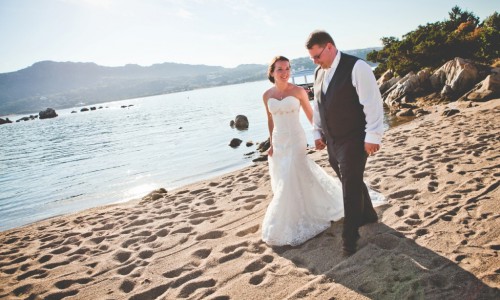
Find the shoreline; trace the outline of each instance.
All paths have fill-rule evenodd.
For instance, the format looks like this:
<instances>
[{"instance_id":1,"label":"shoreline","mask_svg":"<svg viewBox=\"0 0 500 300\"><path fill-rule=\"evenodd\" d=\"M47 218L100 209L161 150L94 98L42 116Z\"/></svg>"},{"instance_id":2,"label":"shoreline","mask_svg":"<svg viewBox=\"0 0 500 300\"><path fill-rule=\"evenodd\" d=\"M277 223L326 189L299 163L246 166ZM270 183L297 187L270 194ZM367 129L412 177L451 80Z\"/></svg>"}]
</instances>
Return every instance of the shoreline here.
<instances>
[{"instance_id":1,"label":"shoreline","mask_svg":"<svg viewBox=\"0 0 500 300\"><path fill-rule=\"evenodd\" d=\"M267 205L272 198L266 161L206 180L199 181L170 191L153 192L141 199L93 208L76 213L51 218L1 232L0 279L0 298L24 299L41 297L83 299L105 297L123 299L187 298L192 299L233 299L286 298L349 299L408 298L419 294L426 299L461 298L494 298L500 296L500 260L499 175L496 150L499 144L500 98L482 103L452 103L435 107L431 114L390 129L386 132L380 152L368 159L365 178L372 188L382 192L388 200L388 204L377 208L381 222L362 227L358 252L347 258L341 256L341 221L332 223L332 227L298 247L269 247L260 240L260 227ZM314 151L310 156L330 174L326 151ZM461 112L452 116L442 116L443 110L453 107Z\"/></svg>"}]
</instances>

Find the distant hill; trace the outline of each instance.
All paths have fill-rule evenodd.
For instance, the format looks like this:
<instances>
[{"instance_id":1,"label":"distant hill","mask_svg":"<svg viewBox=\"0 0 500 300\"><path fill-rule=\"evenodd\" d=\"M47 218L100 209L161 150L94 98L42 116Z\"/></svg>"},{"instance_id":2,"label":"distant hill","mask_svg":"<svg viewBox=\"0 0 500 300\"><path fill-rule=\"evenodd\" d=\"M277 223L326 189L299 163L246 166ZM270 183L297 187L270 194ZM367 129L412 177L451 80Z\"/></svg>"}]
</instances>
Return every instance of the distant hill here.
<instances>
[{"instance_id":1,"label":"distant hill","mask_svg":"<svg viewBox=\"0 0 500 300\"><path fill-rule=\"evenodd\" d=\"M299 58L291 60L292 69L296 71L311 69L315 69L316 67L313 62L309 57L302 57L304 58ZM353 50L341 51L346 53L363 59L366 60L367 54L374 50L379 50L383 48L381 47L374 47L370 48L358 49ZM377 66L379 64L367 61L367 63L373 67Z\"/></svg>"},{"instance_id":2,"label":"distant hill","mask_svg":"<svg viewBox=\"0 0 500 300\"><path fill-rule=\"evenodd\" d=\"M262 80L266 79L267 66L256 64L241 65L235 68L225 68L218 66L195 65L171 63L156 64L148 67L130 64L120 67L106 67L91 63L42 61L38 62L27 68L14 72L0 74L0 116L10 114L33 113L49 107L56 109L70 108L77 106L89 105L111 101L164 94L207 87L225 85ZM291 60L294 70L313 69L316 67L308 57ZM366 49L345 51L354 55L364 58L373 48Z\"/></svg>"}]
</instances>

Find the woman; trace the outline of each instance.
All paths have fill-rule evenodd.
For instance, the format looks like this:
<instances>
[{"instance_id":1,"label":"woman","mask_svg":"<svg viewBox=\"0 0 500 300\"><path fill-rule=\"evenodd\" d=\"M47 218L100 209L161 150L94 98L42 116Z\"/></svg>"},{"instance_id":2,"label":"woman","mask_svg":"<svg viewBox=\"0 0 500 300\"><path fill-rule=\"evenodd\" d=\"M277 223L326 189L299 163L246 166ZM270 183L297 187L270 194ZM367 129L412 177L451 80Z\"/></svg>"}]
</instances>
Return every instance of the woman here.
<instances>
[{"instance_id":1,"label":"woman","mask_svg":"<svg viewBox=\"0 0 500 300\"><path fill-rule=\"evenodd\" d=\"M269 160L269 169L274 196L267 209L262 226L262 239L269 245L277 246L288 245L299 245L330 227L330 222L335 221L343 217L343 205L342 188L339 180L330 176L319 166L306 155L307 139L299 119L300 107L312 124L312 111L307 93L303 88L288 82L290 75L290 64L288 58L281 56L276 56L272 61L268 69L268 79L275 85L263 93L263 101L266 109L270 136ZM374 195L373 199L381 199L381 195Z\"/></svg>"}]
</instances>

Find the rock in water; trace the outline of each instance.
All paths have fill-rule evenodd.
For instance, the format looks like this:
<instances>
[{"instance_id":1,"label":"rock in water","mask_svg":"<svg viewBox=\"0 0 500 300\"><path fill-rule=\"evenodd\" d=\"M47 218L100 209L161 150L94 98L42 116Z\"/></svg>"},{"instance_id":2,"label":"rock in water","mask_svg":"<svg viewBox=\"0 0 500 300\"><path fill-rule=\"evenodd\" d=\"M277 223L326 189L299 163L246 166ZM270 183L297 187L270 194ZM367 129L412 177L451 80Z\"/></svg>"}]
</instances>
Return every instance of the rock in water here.
<instances>
[{"instance_id":1,"label":"rock in water","mask_svg":"<svg viewBox=\"0 0 500 300\"><path fill-rule=\"evenodd\" d=\"M41 119L54 118L58 116L54 109L50 108L45 109L47 110L41 111L39 113L39 119Z\"/></svg>"},{"instance_id":2,"label":"rock in water","mask_svg":"<svg viewBox=\"0 0 500 300\"><path fill-rule=\"evenodd\" d=\"M247 117L243 115L237 115L235 119L235 121L234 125L237 129L241 130L248 129L249 125L249 122Z\"/></svg>"},{"instance_id":3,"label":"rock in water","mask_svg":"<svg viewBox=\"0 0 500 300\"><path fill-rule=\"evenodd\" d=\"M239 146L240 146L240 145L242 142L242 140L237 138L233 138L230 142L229 146L233 148L235 148Z\"/></svg>"}]
</instances>

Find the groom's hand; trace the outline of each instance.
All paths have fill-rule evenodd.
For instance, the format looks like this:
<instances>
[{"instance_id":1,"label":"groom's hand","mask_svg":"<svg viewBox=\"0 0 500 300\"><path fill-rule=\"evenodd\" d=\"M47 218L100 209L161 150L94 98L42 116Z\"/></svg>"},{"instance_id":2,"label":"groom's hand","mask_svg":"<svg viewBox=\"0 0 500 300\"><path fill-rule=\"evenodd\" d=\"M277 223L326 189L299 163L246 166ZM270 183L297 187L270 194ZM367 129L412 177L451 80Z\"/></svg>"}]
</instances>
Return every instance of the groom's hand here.
<instances>
[{"instance_id":1,"label":"groom's hand","mask_svg":"<svg viewBox=\"0 0 500 300\"><path fill-rule=\"evenodd\" d=\"M380 145L378 144L374 144L365 142L365 150L368 155L372 155L380 149Z\"/></svg>"},{"instance_id":2,"label":"groom's hand","mask_svg":"<svg viewBox=\"0 0 500 300\"><path fill-rule=\"evenodd\" d=\"M315 147L317 150L321 150L325 149L326 145L322 139L316 139L315 142Z\"/></svg>"}]
</instances>

